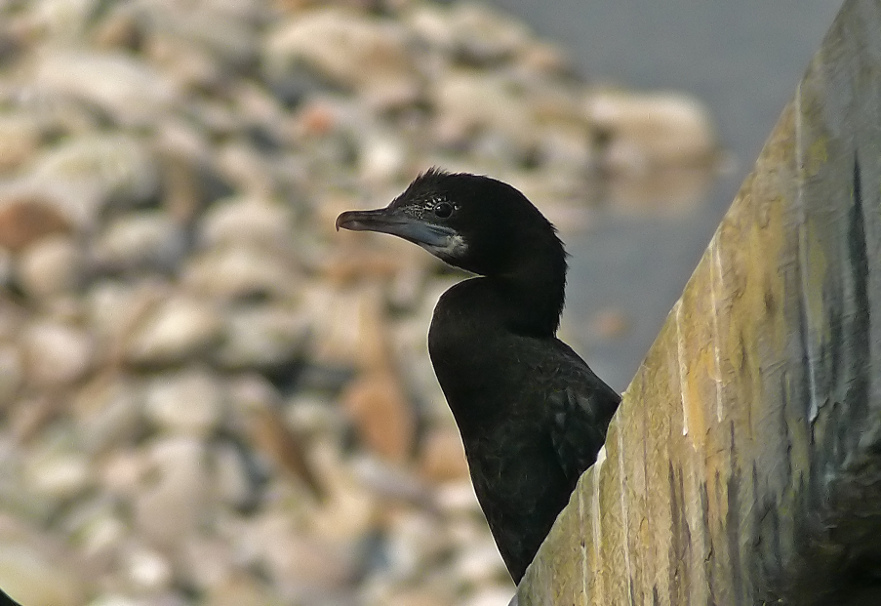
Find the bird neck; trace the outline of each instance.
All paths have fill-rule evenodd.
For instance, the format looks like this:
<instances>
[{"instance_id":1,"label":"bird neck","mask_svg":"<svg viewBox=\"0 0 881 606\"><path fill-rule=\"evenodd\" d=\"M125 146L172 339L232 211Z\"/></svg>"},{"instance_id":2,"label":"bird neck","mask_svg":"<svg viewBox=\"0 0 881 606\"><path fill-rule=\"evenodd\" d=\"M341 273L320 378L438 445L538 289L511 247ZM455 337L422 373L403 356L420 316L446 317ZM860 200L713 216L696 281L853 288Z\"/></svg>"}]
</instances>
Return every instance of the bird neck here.
<instances>
[{"instance_id":1,"label":"bird neck","mask_svg":"<svg viewBox=\"0 0 881 606\"><path fill-rule=\"evenodd\" d=\"M554 336L559 325L565 297L566 269L565 255L561 254L551 255L544 255L534 249L524 253L511 272L486 278L488 285L501 295L499 299L505 307L505 323L516 332L532 336L547 337Z\"/></svg>"}]
</instances>

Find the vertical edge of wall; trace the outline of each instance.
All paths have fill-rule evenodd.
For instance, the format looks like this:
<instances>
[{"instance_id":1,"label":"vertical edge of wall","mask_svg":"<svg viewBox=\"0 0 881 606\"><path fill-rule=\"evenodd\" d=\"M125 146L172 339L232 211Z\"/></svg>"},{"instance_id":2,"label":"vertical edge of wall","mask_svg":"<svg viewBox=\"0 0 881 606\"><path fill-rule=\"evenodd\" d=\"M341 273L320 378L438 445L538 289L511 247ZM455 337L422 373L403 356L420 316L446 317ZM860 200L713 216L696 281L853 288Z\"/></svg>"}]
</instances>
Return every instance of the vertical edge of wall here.
<instances>
[{"instance_id":1,"label":"vertical edge of wall","mask_svg":"<svg viewBox=\"0 0 881 606\"><path fill-rule=\"evenodd\" d=\"M847 0L699 264L626 393L598 463L587 472L520 585L520 606L772 604L850 603L851 590L874 591L872 572L881 568L881 324L881 0Z\"/></svg>"}]
</instances>

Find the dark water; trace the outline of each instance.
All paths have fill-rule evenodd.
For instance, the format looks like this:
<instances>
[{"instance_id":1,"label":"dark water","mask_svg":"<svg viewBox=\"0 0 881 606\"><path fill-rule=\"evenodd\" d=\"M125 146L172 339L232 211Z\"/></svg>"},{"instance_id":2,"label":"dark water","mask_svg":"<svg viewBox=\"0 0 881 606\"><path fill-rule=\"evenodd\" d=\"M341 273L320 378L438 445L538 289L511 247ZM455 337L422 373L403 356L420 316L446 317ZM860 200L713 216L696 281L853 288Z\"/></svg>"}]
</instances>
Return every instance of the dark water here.
<instances>
[{"instance_id":1,"label":"dark water","mask_svg":"<svg viewBox=\"0 0 881 606\"><path fill-rule=\"evenodd\" d=\"M580 350L599 374L620 390L626 387L747 173L839 8L840 2L827 0L664 0L494 0L490 2L526 20L541 36L559 43L582 74L592 81L619 83L629 88L680 90L704 100L713 114L722 144L735 158L735 169L715 182L703 204L691 212L670 217L623 217L611 212L600 218L586 233L566 238L571 257L568 303L564 326L573 346ZM629 328L622 338L601 338L591 331L590 320L599 309L623 308Z\"/></svg>"}]
</instances>

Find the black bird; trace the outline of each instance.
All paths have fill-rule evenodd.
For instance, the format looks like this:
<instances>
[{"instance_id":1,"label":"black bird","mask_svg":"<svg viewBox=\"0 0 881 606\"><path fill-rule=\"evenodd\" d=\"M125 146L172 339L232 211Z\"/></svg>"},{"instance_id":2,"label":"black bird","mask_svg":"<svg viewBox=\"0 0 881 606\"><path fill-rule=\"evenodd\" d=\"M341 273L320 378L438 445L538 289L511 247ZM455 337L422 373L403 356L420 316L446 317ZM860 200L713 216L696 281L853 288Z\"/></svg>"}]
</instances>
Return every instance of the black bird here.
<instances>
[{"instance_id":1,"label":"black bird","mask_svg":"<svg viewBox=\"0 0 881 606\"><path fill-rule=\"evenodd\" d=\"M475 491L502 556L514 581L518 583L556 518L567 503L580 475L594 462L621 397L595 375L585 362L555 335L563 306L567 266L564 248L553 225L514 187L489 177L431 169L416 178L386 209L343 212L336 221L337 228L389 233L411 241L447 263L479 275L454 285L442 295L435 309L428 337L429 353L437 377L457 423L462 438Z\"/></svg>"},{"instance_id":2,"label":"black bird","mask_svg":"<svg viewBox=\"0 0 881 606\"><path fill-rule=\"evenodd\" d=\"M11 598L0 588L0 606L22 606L16 602Z\"/></svg>"}]
</instances>

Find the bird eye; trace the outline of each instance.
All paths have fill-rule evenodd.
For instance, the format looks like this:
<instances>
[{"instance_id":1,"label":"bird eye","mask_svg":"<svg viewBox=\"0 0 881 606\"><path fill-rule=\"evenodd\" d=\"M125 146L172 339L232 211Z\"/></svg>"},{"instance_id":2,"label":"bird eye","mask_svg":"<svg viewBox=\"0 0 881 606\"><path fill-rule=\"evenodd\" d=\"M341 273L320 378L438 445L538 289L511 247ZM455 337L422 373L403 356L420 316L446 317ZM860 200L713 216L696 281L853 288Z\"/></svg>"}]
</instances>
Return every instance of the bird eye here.
<instances>
[{"instance_id":1,"label":"bird eye","mask_svg":"<svg viewBox=\"0 0 881 606\"><path fill-rule=\"evenodd\" d=\"M450 217L453 211L453 206L446 202L440 202L434 206L434 213L437 217L442 219Z\"/></svg>"}]
</instances>

